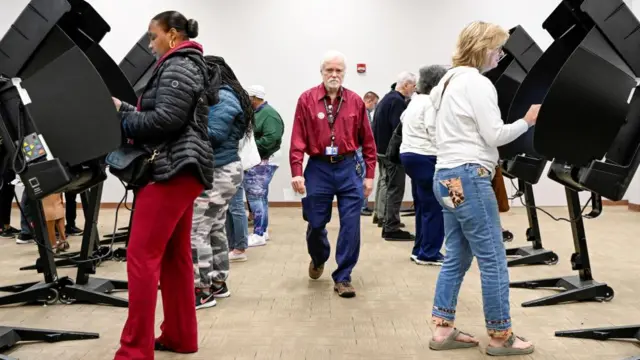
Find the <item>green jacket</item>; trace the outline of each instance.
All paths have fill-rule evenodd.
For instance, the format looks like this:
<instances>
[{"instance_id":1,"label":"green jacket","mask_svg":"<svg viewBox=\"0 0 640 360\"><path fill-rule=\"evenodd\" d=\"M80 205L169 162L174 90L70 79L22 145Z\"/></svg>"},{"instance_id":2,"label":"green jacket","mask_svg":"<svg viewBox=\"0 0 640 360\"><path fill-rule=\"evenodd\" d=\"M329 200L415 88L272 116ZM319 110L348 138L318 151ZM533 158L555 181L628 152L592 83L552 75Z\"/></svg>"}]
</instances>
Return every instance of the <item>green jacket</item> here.
<instances>
[{"instance_id":1,"label":"green jacket","mask_svg":"<svg viewBox=\"0 0 640 360\"><path fill-rule=\"evenodd\" d=\"M256 109L255 118L255 124L254 135L261 159L268 159L281 147L284 130L284 123L277 111L266 102Z\"/></svg>"}]
</instances>

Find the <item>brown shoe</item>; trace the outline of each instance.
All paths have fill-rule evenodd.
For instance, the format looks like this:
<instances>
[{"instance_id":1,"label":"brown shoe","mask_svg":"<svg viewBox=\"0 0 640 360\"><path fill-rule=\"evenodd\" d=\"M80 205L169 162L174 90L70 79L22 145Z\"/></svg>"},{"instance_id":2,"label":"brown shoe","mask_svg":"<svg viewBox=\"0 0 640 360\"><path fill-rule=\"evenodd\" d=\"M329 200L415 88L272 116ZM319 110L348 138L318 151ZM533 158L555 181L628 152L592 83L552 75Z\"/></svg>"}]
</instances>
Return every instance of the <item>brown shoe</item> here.
<instances>
[{"instance_id":1,"label":"brown shoe","mask_svg":"<svg viewBox=\"0 0 640 360\"><path fill-rule=\"evenodd\" d=\"M317 267L314 264L312 260L309 265L309 277L314 280L316 280L320 278L323 273L324 268L324 264L321 265Z\"/></svg>"},{"instance_id":2,"label":"brown shoe","mask_svg":"<svg viewBox=\"0 0 640 360\"><path fill-rule=\"evenodd\" d=\"M354 288L351 284L351 283L347 281L342 281L344 282L339 282L335 284L334 289L338 294L340 297L347 298L351 298L356 296L356 293Z\"/></svg>"}]
</instances>

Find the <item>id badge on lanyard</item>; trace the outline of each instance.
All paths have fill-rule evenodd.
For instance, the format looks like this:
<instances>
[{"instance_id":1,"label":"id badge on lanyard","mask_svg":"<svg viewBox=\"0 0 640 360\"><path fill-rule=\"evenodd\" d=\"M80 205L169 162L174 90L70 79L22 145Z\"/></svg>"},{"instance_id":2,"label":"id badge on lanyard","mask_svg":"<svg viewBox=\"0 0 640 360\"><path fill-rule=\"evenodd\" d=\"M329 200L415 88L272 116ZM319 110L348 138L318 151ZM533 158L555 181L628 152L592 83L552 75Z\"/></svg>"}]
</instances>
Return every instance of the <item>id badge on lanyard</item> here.
<instances>
[{"instance_id":1,"label":"id badge on lanyard","mask_svg":"<svg viewBox=\"0 0 640 360\"><path fill-rule=\"evenodd\" d=\"M330 146L325 148L325 156L339 156L339 150L337 146L335 146L335 139L334 124L340 110L343 100L342 92L341 94L340 101L337 109L334 115L332 104L327 104L326 98L322 100L324 100L325 109L327 114L328 120L329 125L331 133L330 140L331 141Z\"/></svg>"}]
</instances>

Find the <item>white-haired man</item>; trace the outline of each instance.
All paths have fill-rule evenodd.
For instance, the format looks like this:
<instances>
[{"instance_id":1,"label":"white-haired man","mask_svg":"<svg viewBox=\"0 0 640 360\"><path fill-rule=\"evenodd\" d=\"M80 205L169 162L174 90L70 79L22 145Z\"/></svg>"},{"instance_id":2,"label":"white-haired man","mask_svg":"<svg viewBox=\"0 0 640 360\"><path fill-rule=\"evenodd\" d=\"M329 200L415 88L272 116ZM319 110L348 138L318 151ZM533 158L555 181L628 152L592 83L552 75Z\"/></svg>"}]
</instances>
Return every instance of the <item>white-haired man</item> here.
<instances>
[{"instance_id":1,"label":"white-haired man","mask_svg":"<svg viewBox=\"0 0 640 360\"><path fill-rule=\"evenodd\" d=\"M380 193L376 198L380 202L375 204L377 222L382 228L382 237L386 240L411 241L416 238L410 233L401 229L400 210L404 196L406 175L402 164L395 163L386 158L386 151L393 132L400 123L400 118L407 105L407 101L415 91L417 79L416 75L409 72L403 72L399 75L394 89L385 95L377 106L374 116L373 129L376 143L378 160L380 167L379 189Z\"/></svg>"},{"instance_id":2,"label":"white-haired man","mask_svg":"<svg viewBox=\"0 0 640 360\"><path fill-rule=\"evenodd\" d=\"M309 267L309 277L316 280L322 275L325 263L330 257L330 246L327 236L326 224L330 221L333 198L337 196L340 226L336 248L337 269L331 274L335 283L334 290L342 297L355 297L355 290L351 284L351 273L358 260L360 248L360 212L364 196L368 196L372 192L376 151L375 144L365 105L361 97L342 86L346 68L344 56L338 52L330 52L325 55L320 70L324 82L304 92L298 100L293 126L290 150L290 163L292 174L292 188L298 193L307 195L302 199L303 217L308 223L306 238L311 261ZM361 145L366 167L366 177L363 181L357 174L355 152ZM303 161L305 152L310 158L303 173Z\"/></svg>"}]
</instances>

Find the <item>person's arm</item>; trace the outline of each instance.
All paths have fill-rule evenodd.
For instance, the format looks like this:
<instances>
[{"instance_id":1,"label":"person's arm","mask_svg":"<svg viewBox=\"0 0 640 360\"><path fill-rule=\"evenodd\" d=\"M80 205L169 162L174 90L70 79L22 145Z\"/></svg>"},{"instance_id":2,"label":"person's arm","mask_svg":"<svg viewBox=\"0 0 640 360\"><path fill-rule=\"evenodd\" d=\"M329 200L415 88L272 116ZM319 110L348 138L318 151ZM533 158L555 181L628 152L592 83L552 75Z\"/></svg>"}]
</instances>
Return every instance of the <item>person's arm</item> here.
<instances>
[{"instance_id":1,"label":"person's arm","mask_svg":"<svg viewBox=\"0 0 640 360\"><path fill-rule=\"evenodd\" d=\"M377 151L374 136L369 122L366 108L363 102L361 102L359 114L360 114L359 118L360 123L358 136L361 142L363 158L366 166L366 179L373 179L375 175L375 170L377 158ZM398 122L399 120L399 115L398 116Z\"/></svg>"},{"instance_id":2,"label":"person's arm","mask_svg":"<svg viewBox=\"0 0 640 360\"><path fill-rule=\"evenodd\" d=\"M167 66L161 74L156 91L155 108L145 111L129 111L134 107L128 104L120 107L123 122L122 127L127 136L133 138L152 138L163 137L168 133L180 130L187 121L196 96L196 91L202 87L202 75L196 66L186 66L182 63L175 63Z\"/></svg>"},{"instance_id":3,"label":"person's arm","mask_svg":"<svg viewBox=\"0 0 640 360\"><path fill-rule=\"evenodd\" d=\"M121 101L121 106L119 111L122 113L131 112L136 111L136 106L134 106L130 104L123 101Z\"/></svg>"},{"instance_id":4,"label":"person's arm","mask_svg":"<svg viewBox=\"0 0 640 360\"><path fill-rule=\"evenodd\" d=\"M435 131L436 133L435 118L436 114L435 109L430 99L425 105L421 114L423 123L424 122L427 134L427 136L433 143L435 146Z\"/></svg>"},{"instance_id":5,"label":"person's arm","mask_svg":"<svg viewBox=\"0 0 640 360\"><path fill-rule=\"evenodd\" d=\"M263 154L268 153L277 143L282 137L283 132L284 128L283 123L280 119L272 114L268 114L264 121L262 125L262 136L256 140L256 143L260 153Z\"/></svg>"},{"instance_id":6,"label":"person's arm","mask_svg":"<svg viewBox=\"0 0 640 360\"><path fill-rule=\"evenodd\" d=\"M496 147L502 146L513 141L528 130L529 126L525 119L520 119L511 124L504 124L498 105L497 93L495 88L488 79L479 79L468 85L466 91L474 113L474 118L478 126L478 130L481 136L489 146Z\"/></svg>"},{"instance_id":7,"label":"person's arm","mask_svg":"<svg viewBox=\"0 0 640 360\"><path fill-rule=\"evenodd\" d=\"M237 115L243 112L239 101L233 92L226 89L221 89L219 92L219 100L217 104L213 105L210 109L208 117L208 131L209 137L214 148L218 146L228 139L232 124Z\"/></svg>"},{"instance_id":8,"label":"person's arm","mask_svg":"<svg viewBox=\"0 0 640 360\"><path fill-rule=\"evenodd\" d=\"M290 145L289 158L292 177L303 176L303 165L304 155L307 149L307 135L304 121L305 114L302 96L298 101L294 117L291 140Z\"/></svg>"}]
</instances>

